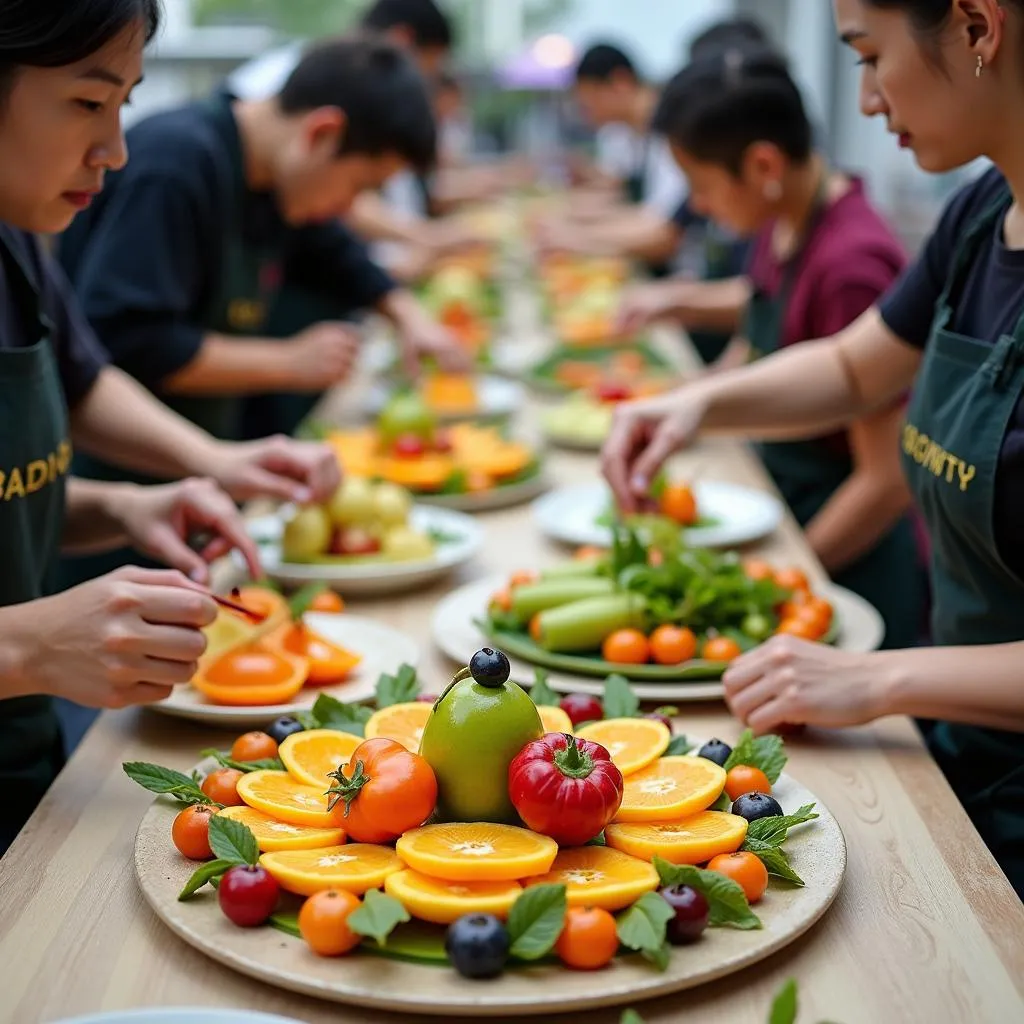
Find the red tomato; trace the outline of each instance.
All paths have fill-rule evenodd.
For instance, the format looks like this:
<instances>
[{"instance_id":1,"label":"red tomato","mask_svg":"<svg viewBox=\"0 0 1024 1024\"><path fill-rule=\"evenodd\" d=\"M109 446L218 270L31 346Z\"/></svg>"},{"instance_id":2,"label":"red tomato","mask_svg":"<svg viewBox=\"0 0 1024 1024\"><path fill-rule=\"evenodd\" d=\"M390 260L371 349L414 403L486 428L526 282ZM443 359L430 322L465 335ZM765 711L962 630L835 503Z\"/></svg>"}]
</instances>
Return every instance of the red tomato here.
<instances>
[{"instance_id":1,"label":"red tomato","mask_svg":"<svg viewBox=\"0 0 1024 1024\"><path fill-rule=\"evenodd\" d=\"M614 817L623 798L623 776L606 749L599 744L558 733L550 733L526 746L511 763L509 770L509 797L528 828L552 838L562 846L580 846L597 836Z\"/></svg>"}]
</instances>

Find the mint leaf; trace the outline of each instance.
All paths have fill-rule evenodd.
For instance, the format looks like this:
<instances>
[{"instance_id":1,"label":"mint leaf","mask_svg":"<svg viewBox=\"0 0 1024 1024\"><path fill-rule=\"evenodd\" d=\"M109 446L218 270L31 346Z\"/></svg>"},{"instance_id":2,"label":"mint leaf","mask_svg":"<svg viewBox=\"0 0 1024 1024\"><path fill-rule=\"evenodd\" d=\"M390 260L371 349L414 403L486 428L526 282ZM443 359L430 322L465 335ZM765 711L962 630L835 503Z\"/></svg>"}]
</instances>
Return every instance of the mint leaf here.
<instances>
[{"instance_id":1,"label":"mint leaf","mask_svg":"<svg viewBox=\"0 0 1024 1024\"><path fill-rule=\"evenodd\" d=\"M686 865L674 865L656 856L652 862L658 872L662 886L687 885L702 893L708 901L710 910L709 924L713 926L730 926L743 930L761 929L762 922L751 910L744 891L736 882L719 873Z\"/></svg>"},{"instance_id":2,"label":"mint leaf","mask_svg":"<svg viewBox=\"0 0 1024 1024\"><path fill-rule=\"evenodd\" d=\"M762 770L772 784L776 783L788 759L784 751L782 737L772 734L754 738L752 730L745 730L724 765L726 772L739 765L756 767Z\"/></svg>"},{"instance_id":3,"label":"mint leaf","mask_svg":"<svg viewBox=\"0 0 1024 1024\"><path fill-rule=\"evenodd\" d=\"M645 1024L644 1019L634 1010L628 1009L622 1013L620 1020L620 1024Z\"/></svg>"},{"instance_id":4,"label":"mint leaf","mask_svg":"<svg viewBox=\"0 0 1024 1024\"><path fill-rule=\"evenodd\" d=\"M302 938L298 923L298 916L297 912L279 912L271 916L268 920L268 924L280 931L295 938Z\"/></svg>"},{"instance_id":5,"label":"mint leaf","mask_svg":"<svg viewBox=\"0 0 1024 1024\"><path fill-rule=\"evenodd\" d=\"M299 622L317 597L328 589L325 583L317 582L308 584L299 589L288 601L289 612L293 621Z\"/></svg>"},{"instance_id":6,"label":"mint leaf","mask_svg":"<svg viewBox=\"0 0 1024 1024\"><path fill-rule=\"evenodd\" d=\"M588 846L593 846L602 847L607 845L606 839L604 830L583 845Z\"/></svg>"},{"instance_id":7,"label":"mint leaf","mask_svg":"<svg viewBox=\"0 0 1024 1024\"><path fill-rule=\"evenodd\" d=\"M619 941L628 948L640 952L663 970L668 965L668 959L665 955L667 923L676 916L673 909L657 892L648 892L642 896L617 919L617 932Z\"/></svg>"},{"instance_id":8,"label":"mint leaf","mask_svg":"<svg viewBox=\"0 0 1024 1024\"><path fill-rule=\"evenodd\" d=\"M249 828L240 822L230 818L215 815L211 817L209 828L209 839L214 855L220 860L229 862L233 865L245 865L254 866L258 863L259 851L257 840Z\"/></svg>"},{"instance_id":9,"label":"mint leaf","mask_svg":"<svg viewBox=\"0 0 1024 1024\"><path fill-rule=\"evenodd\" d=\"M636 717L639 710L640 702L626 678L618 674L609 675L605 683L602 701L605 719L628 718Z\"/></svg>"},{"instance_id":10,"label":"mint leaf","mask_svg":"<svg viewBox=\"0 0 1024 1024\"><path fill-rule=\"evenodd\" d=\"M148 791L159 794L168 795L185 804L214 804L202 791L194 778L175 770L144 762L127 762L122 765L124 771L134 781Z\"/></svg>"},{"instance_id":11,"label":"mint leaf","mask_svg":"<svg viewBox=\"0 0 1024 1024\"><path fill-rule=\"evenodd\" d=\"M267 759L243 762L231 758L229 753L211 748L201 751L202 756L214 758L221 766L241 771L247 773L260 770L267 770L284 771L283 762L278 758Z\"/></svg>"},{"instance_id":12,"label":"mint leaf","mask_svg":"<svg viewBox=\"0 0 1024 1024\"><path fill-rule=\"evenodd\" d=\"M814 810L815 804L801 806L793 815L773 816L757 819L749 824L747 834L747 840L759 840L776 847L781 846L787 838L789 829L820 817Z\"/></svg>"},{"instance_id":13,"label":"mint leaf","mask_svg":"<svg viewBox=\"0 0 1024 1024\"><path fill-rule=\"evenodd\" d=\"M559 696L548 684L549 675L544 669L537 667L534 671L534 682L528 693L536 706L559 706Z\"/></svg>"},{"instance_id":14,"label":"mint leaf","mask_svg":"<svg viewBox=\"0 0 1024 1024\"><path fill-rule=\"evenodd\" d=\"M209 882L220 877L231 868L237 866L237 861L217 859L204 864L193 873L178 897L178 901L184 901Z\"/></svg>"},{"instance_id":15,"label":"mint leaf","mask_svg":"<svg viewBox=\"0 0 1024 1024\"><path fill-rule=\"evenodd\" d=\"M642 956L656 967L659 971L665 971L669 965L671 958L671 947L667 940L654 950L641 950Z\"/></svg>"},{"instance_id":16,"label":"mint leaf","mask_svg":"<svg viewBox=\"0 0 1024 1024\"><path fill-rule=\"evenodd\" d=\"M797 987L795 980L790 979L776 995L770 1011L769 1024L795 1024L798 1010Z\"/></svg>"},{"instance_id":17,"label":"mint leaf","mask_svg":"<svg viewBox=\"0 0 1024 1024\"><path fill-rule=\"evenodd\" d=\"M355 704L346 704L327 694L321 694L314 704L312 711L312 719L316 724L306 728L325 728L344 732L363 737L365 724L373 714L370 708Z\"/></svg>"},{"instance_id":18,"label":"mint leaf","mask_svg":"<svg viewBox=\"0 0 1024 1024\"><path fill-rule=\"evenodd\" d=\"M353 911L346 920L349 928L357 934L376 939L378 946L385 947L387 938L397 925L411 920L409 913L399 901L378 890L369 890L364 897L362 906Z\"/></svg>"},{"instance_id":19,"label":"mint leaf","mask_svg":"<svg viewBox=\"0 0 1024 1024\"><path fill-rule=\"evenodd\" d=\"M729 812L731 807L731 802L727 794L724 791L719 797L708 809L708 810Z\"/></svg>"},{"instance_id":20,"label":"mint leaf","mask_svg":"<svg viewBox=\"0 0 1024 1024\"><path fill-rule=\"evenodd\" d=\"M566 885L542 884L529 887L517 899L510 912L507 925L511 946L510 951L513 956L522 960L538 960L545 956L554 946L564 926L567 904Z\"/></svg>"},{"instance_id":21,"label":"mint leaf","mask_svg":"<svg viewBox=\"0 0 1024 1024\"><path fill-rule=\"evenodd\" d=\"M801 878L790 866L787 855L781 848L761 840L748 838L741 848L755 854L765 866L769 874L783 879L795 885L801 886L805 884Z\"/></svg>"},{"instance_id":22,"label":"mint leaf","mask_svg":"<svg viewBox=\"0 0 1024 1024\"><path fill-rule=\"evenodd\" d=\"M672 737L670 743L663 756L680 756L688 754L693 750L693 746L684 735L677 735Z\"/></svg>"},{"instance_id":23,"label":"mint leaf","mask_svg":"<svg viewBox=\"0 0 1024 1024\"><path fill-rule=\"evenodd\" d=\"M378 680L376 688L376 700L377 708L381 709L403 703L409 703L414 702L420 691L420 686L415 668L404 663L399 669L397 675L382 674Z\"/></svg>"}]
</instances>

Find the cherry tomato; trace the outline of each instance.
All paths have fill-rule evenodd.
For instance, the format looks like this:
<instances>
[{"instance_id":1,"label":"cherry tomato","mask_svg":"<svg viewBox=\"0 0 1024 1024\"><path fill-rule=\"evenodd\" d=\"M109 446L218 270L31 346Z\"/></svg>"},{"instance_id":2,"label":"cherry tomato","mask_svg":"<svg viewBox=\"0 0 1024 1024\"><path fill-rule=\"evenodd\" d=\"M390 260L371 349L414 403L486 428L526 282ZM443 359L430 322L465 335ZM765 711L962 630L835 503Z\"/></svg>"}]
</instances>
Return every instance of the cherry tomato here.
<instances>
[{"instance_id":1,"label":"cherry tomato","mask_svg":"<svg viewBox=\"0 0 1024 1024\"><path fill-rule=\"evenodd\" d=\"M648 662L650 655L650 645L643 633L635 629L619 629L607 636L602 645L602 655L606 661L616 664L642 664Z\"/></svg>"},{"instance_id":2,"label":"cherry tomato","mask_svg":"<svg viewBox=\"0 0 1024 1024\"><path fill-rule=\"evenodd\" d=\"M275 758L278 752L278 744L266 733L259 731L255 731L244 734L236 739L231 750L231 756L233 760L244 762L256 761Z\"/></svg>"},{"instance_id":3,"label":"cherry tomato","mask_svg":"<svg viewBox=\"0 0 1024 1024\"><path fill-rule=\"evenodd\" d=\"M175 817L172 827L172 841L180 853L186 858L199 861L212 859L213 854L209 841L209 825L214 809L210 805L198 804L186 808Z\"/></svg>"},{"instance_id":4,"label":"cherry tomato","mask_svg":"<svg viewBox=\"0 0 1024 1024\"><path fill-rule=\"evenodd\" d=\"M797 591L809 591L809 582L805 573L801 570L794 567L782 569L777 571L774 576L774 581L778 587L788 590Z\"/></svg>"},{"instance_id":5,"label":"cherry tomato","mask_svg":"<svg viewBox=\"0 0 1024 1024\"><path fill-rule=\"evenodd\" d=\"M510 592L506 589L493 594L490 601L490 608L507 612L511 610L512 604L512 598Z\"/></svg>"},{"instance_id":6,"label":"cherry tomato","mask_svg":"<svg viewBox=\"0 0 1024 1024\"><path fill-rule=\"evenodd\" d=\"M533 616L529 624L529 635L538 645L541 641L542 635L541 617L540 613Z\"/></svg>"},{"instance_id":7,"label":"cherry tomato","mask_svg":"<svg viewBox=\"0 0 1024 1024\"><path fill-rule=\"evenodd\" d=\"M615 918L605 909L576 906L568 909L563 929L556 944L555 951L565 965L574 969L587 970L599 969L607 965L617 953L619 946Z\"/></svg>"},{"instance_id":8,"label":"cherry tomato","mask_svg":"<svg viewBox=\"0 0 1024 1024\"><path fill-rule=\"evenodd\" d=\"M663 665L676 665L690 660L696 655L698 646L697 638L691 630L671 625L661 625L650 635L650 651L652 659L657 663Z\"/></svg>"},{"instance_id":9,"label":"cherry tomato","mask_svg":"<svg viewBox=\"0 0 1024 1024\"><path fill-rule=\"evenodd\" d=\"M201 785L201 790L209 799L226 807L242 805L244 802L237 792L237 783L243 777L244 773L238 770L229 768L221 768L212 772L206 777Z\"/></svg>"},{"instance_id":10,"label":"cherry tomato","mask_svg":"<svg viewBox=\"0 0 1024 1024\"><path fill-rule=\"evenodd\" d=\"M353 932L346 923L349 915L361 905L360 900L354 895L344 890L330 889L311 896L303 903L298 915L298 923L301 936L314 952L321 956L337 956L345 954L360 944L361 936Z\"/></svg>"},{"instance_id":11,"label":"cherry tomato","mask_svg":"<svg viewBox=\"0 0 1024 1024\"><path fill-rule=\"evenodd\" d=\"M309 610L314 612L327 613L342 613L345 609L345 604L343 599L335 592L331 590L325 590L315 596L310 603Z\"/></svg>"},{"instance_id":12,"label":"cherry tomato","mask_svg":"<svg viewBox=\"0 0 1024 1024\"><path fill-rule=\"evenodd\" d=\"M515 573L511 576L509 584L510 588L514 588L518 586L530 585L537 582L539 578L539 574L531 571L520 571Z\"/></svg>"},{"instance_id":13,"label":"cherry tomato","mask_svg":"<svg viewBox=\"0 0 1024 1024\"><path fill-rule=\"evenodd\" d=\"M682 526L690 526L697 522L698 516L697 504L694 494L690 487L684 484L670 484L664 490L659 500L659 509L662 514Z\"/></svg>"},{"instance_id":14,"label":"cherry tomato","mask_svg":"<svg viewBox=\"0 0 1024 1024\"><path fill-rule=\"evenodd\" d=\"M263 924L275 910L279 895L279 885L266 869L260 866L239 865L229 869L221 879L218 889L218 901L223 912L233 923L241 927L255 927Z\"/></svg>"},{"instance_id":15,"label":"cherry tomato","mask_svg":"<svg viewBox=\"0 0 1024 1024\"><path fill-rule=\"evenodd\" d=\"M799 609L806 607L811 606L815 600L809 591L798 590L793 592L789 598L779 606L778 611L780 620L784 620L797 617Z\"/></svg>"},{"instance_id":16,"label":"cherry tomato","mask_svg":"<svg viewBox=\"0 0 1024 1024\"><path fill-rule=\"evenodd\" d=\"M761 559L752 558L746 560L742 563L742 567L745 574L748 578L756 582L774 578L775 570L771 564Z\"/></svg>"},{"instance_id":17,"label":"cherry tomato","mask_svg":"<svg viewBox=\"0 0 1024 1024\"><path fill-rule=\"evenodd\" d=\"M701 657L705 660L717 662L730 662L742 654L740 646L732 639L728 637L716 637L706 641L701 652Z\"/></svg>"},{"instance_id":18,"label":"cherry tomato","mask_svg":"<svg viewBox=\"0 0 1024 1024\"><path fill-rule=\"evenodd\" d=\"M577 549L574 555L575 560L586 561L598 560L603 557L605 553L602 549L594 546L584 546Z\"/></svg>"},{"instance_id":19,"label":"cherry tomato","mask_svg":"<svg viewBox=\"0 0 1024 1024\"><path fill-rule=\"evenodd\" d=\"M491 490L494 485L492 479L487 473L477 470L468 472L466 476L465 486L468 493L483 493Z\"/></svg>"},{"instance_id":20,"label":"cherry tomato","mask_svg":"<svg viewBox=\"0 0 1024 1024\"><path fill-rule=\"evenodd\" d=\"M560 699L559 706L569 717L573 725L574 729L585 723L602 720L604 716L603 706L600 700L595 696L583 694L570 694Z\"/></svg>"},{"instance_id":21,"label":"cherry tomato","mask_svg":"<svg viewBox=\"0 0 1024 1024\"><path fill-rule=\"evenodd\" d=\"M722 874L736 882L743 890L749 903L756 903L763 897L768 885L768 872L762 861L754 854L746 851L718 855L709 862L708 869Z\"/></svg>"},{"instance_id":22,"label":"cherry tomato","mask_svg":"<svg viewBox=\"0 0 1024 1024\"><path fill-rule=\"evenodd\" d=\"M801 618L790 618L782 620L775 633L781 635L789 635L808 640L817 640L822 635L814 622Z\"/></svg>"},{"instance_id":23,"label":"cherry tomato","mask_svg":"<svg viewBox=\"0 0 1024 1024\"><path fill-rule=\"evenodd\" d=\"M755 767L746 765L735 765L726 775L725 791L731 802L736 800L741 796L753 792L770 795L772 791L771 783L763 771Z\"/></svg>"},{"instance_id":24,"label":"cherry tomato","mask_svg":"<svg viewBox=\"0 0 1024 1024\"><path fill-rule=\"evenodd\" d=\"M788 618L805 623L814 630L814 640L822 637L828 630L831 620L831 613L825 611L816 602L812 601L795 609L795 614Z\"/></svg>"}]
</instances>

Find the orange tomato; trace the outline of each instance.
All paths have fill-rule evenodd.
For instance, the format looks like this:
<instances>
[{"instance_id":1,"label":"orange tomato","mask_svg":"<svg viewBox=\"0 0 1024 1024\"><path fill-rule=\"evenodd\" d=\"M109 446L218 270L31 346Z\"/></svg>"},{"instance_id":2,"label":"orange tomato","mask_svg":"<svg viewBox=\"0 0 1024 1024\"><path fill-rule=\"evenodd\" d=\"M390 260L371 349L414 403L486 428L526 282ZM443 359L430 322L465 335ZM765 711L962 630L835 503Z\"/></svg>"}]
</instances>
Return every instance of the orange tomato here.
<instances>
[{"instance_id":1,"label":"orange tomato","mask_svg":"<svg viewBox=\"0 0 1024 1024\"><path fill-rule=\"evenodd\" d=\"M725 792L731 801L735 801L742 795L753 792L757 792L770 795L772 791L771 784L764 772L754 766L742 765L736 765L726 774Z\"/></svg>"},{"instance_id":2,"label":"orange tomato","mask_svg":"<svg viewBox=\"0 0 1024 1024\"><path fill-rule=\"evenodd\" d=\"M493 481L487 473L476 470L467 473L466 478L465 485L467 493L481 493L491 490L493 486Z\"/></svg>"},{"instance_id":3,"label":"orange tomato","mask_svg":"<svg viewBox=\"0 0 1024 1024\"><path fill-rule=\"evenodd\" d=\"M819 639L827 632L831 622L831 609L824 610L816 599L795 609L793 615L789 619L805 623L814 630L814 639Z\"/></svg>"},{"instance_id":4,"label":"orange tomato","mask_svg":"<svg viewBox=\"0 0 1024 1024\"><path fill-rule=\"evenodd\" d=\"M736 641L728 637L721 636L706 640L700 655L704 660L718 662L730 662L740 656L742 650Z\"/></svg>"},{"instance_id":5,"label":"orange tomato","mask_svg":"<svg viewBox=\"0 0 1024 1024\"><path fill-rule=\"evenodd\" d=\"M794 567L782 569L777 571L774 576L774 581L780 588L795 591L809 591L809 582L805 573L801 570Z\"/></svg>"},{"instance_id":6,"label":"orange tomato","mask_svg":"<svg viewBox=\"0 0 1024 1024\"><path fill-rule=\"evenodd\" d=\"M749 903L756 903L763 897L768 885L768 872L764 864L755 854L746 851L719 855L709 862L708 869L724 875L739 884L746 896Z\"/></svg>"},{"instance_id":7,"label":"orange tomato","mask_svg":"<svg viewBox=\"0 0 1024 1024\"><path fill-rule=\"evenodd\" d=\"M345 604L343 599L335 592L331 590L324 590L313 598L308 609L313 612L330 613L342 613L345 609Z\"/></svg>"},{"instance_id":8,"label":"orange tomato","mask_svg":"<svg viewBox=\"0 0 1024 1024\"><path fill-rule=\"evenodd\" d=\"M698 642L693 632L687 628L670 625L661 625L650 636L650 650L652 659L657 663L663 665L675 665L691 660L697 652Z\"/></svg>"},{"instance_id":9,"label":"orange tomato","mask_svg":"<svg viewBox=\"0 0 1024 1024\"><path fill-rule=\"evenodd\" d=\"M254 731L242 735L236 739L231 749L231 758L236 761L245 762L276 758L278 751L278 743L266 733L259 731Z\"/></svg>"},{"instance_id":10,"label":"orange tomato","mask_svg":"<svg viewBox=\"0 0 1024 1024\"><path fill-rule=\"evenodd\" d=\"M211 800L226 807L235 806L241 806L244 802L237 792L237 783L244 773L236 769L226 768L220 768L210 773L204 780L200 787L203 793Z\"/></svg>"},{"instance_id":11,"label":"orange tomato","mask_svg":"<svg viewBox=\"0 0 1024 1024\"><path fill-rule=\"evenodd\" d=\"M693 525L698 519L697 503L694 494L690 487L684 484L671 484L665 488L659 500L659 509L663 515L683 526Z\"/></svg>"},{"instance_id":12,"label":"orange tomato","mask_svg":"<svg viewBox=\"0 0 1024 1024\"><path fill-rule=\"evenodd\" d=\"M350 839L360 843L382 844L391 842L407 831L422 825L434 810L437 799L437 782L433 770L424 758L409 751L399 742L381 737L366 740L355 749L348 762L331 776L337 781L331 788L331 807L343 800L345 809L342 824Z\"/></svg>"},{"instance_id":13,"label":"orange tomato","mask_svg":"<svg viewBox=\"0 0 1024 1024\"><path fill-rule=\"evenodd\" d=\"M507 612L511 610L512 604L511 593L507 590L503 590L496 593L491 597L490 604L490 608Z\"/></svg>"},{"instance_id":14,"label":"orange tomato","mask_svg":"<svg viewBox=\"0 0 1024 1024\"><path fill-rule=\"evenodd\" d=\"M347 923L349 915L361 905L358 896L343 890L329 889L312 895L303 903L298 915L298 923L301 936L313 951L320 956L337 956L345 954L359 945L362 937L351 930Z\"/></svg>"},{"instance_id":15,"label":"orange tomato","mask_svg":"<svg viewBox=\"0 0 1024 1024\"><path fill-rule=\"evenodd\" d=\"M651 651L648 640L640 630L626 628L618 630L608 635L602 645L602 656L606 661L617 664L643 664L649 660Z\"/></svg>"},{"instance_id":16,"label":"orange tomato","mask_svg":"<svg viewBox=\"0 0 1024 1024\"><path fill-rule=\"evenodd\" d=\"M529 635L536 643L540 644L542 635L540 613L533 616L529 624Z\"/></svg>"},{"instance_id":17,"label":"orange tomato","mask_svg":"<svg viewBox=\"0 0 1024 1024\"><path fill-rule=\"evenodd\" d=\"M615 917L605 909L577 906L568 908L563 929L556 943L555 951L565 965L574 969L587 970L599 969L607 965L617 953L619 946Z\"/></svg>"},{"instance_id":18,"label":"orange tomato","mask_svg":"<svg viewBox=\"0 0 1024 1024\"><path fill-rule=\"evenodd\" d=\"M771 564L761 559L752 558L746 560L741 564L744 572L747 577L755 582L774 578L775 571Z\"/></svg>"},{"instance_id":19,"label":"orange tomato","mask_svg":"<svg viewBox=\"0 0 1024 1024\"><path fill-rule=\"evenodd\" d=\"M809 605L815 612L822 626L823 632L828 630L832 623L834 612L833 606L826 599L819 597L813 597Z\"/></svg>"},{"instance_id":20,"label":"orange tomato","mask_svg":"<svg viewBox=\"0 0 1024 1024\"><path fill-rule=\"evenodd\" d=\"M577 549L574 555L574 559L582 561L588 561L600 559L606 553L600 548L595 546L587 545Z\"/></svg>"},{"instance_id":21,"label":"orange tomato","mask_svg":"<svg viewBox=\"0 0 1024 1024\"><path fill-rule=\"evenodd\" d=\"M792 594L778 609L779 615L782 620L798 617L799 609L811 605L815 600L813 596L809 591L801 590L796 590Z\"/></svg>"},{"instance_id":22,"label":"orange tomato","mask_svg":"<svg viewBox=\"0 0 1024 1024\"><path fill-rule=\"evenodd\" d=\"M209 841L209 825L214 809L210 805L199 804L188 807L176 816L172 825L172 840L175 846L184 857L194 860L210 860L213 854Z\"/></svg>"},{"instance_id":23,"label":"orange tomato","mask_svg":"<svg viewBox=\"0 0 1024 1024\"><path fill-rule=\"evenodd\" d=\"M814 641L819 639L822 634L815 622L802 618L785 618L776 629L776 635L791 635L802 639Z\"/></svg>"},{"instance_id":24,"label":"orange tomato","mask_svg":"<svg viewBox=\"0 0 1024 1024\"><path fill-rule=\"evenodd\" d=\"M539 578L539 574L535 572L523 570L515 573L511 576L509 586L512 588L519 586L529 585L537 582Z\"/></svg>"}]
</instances>

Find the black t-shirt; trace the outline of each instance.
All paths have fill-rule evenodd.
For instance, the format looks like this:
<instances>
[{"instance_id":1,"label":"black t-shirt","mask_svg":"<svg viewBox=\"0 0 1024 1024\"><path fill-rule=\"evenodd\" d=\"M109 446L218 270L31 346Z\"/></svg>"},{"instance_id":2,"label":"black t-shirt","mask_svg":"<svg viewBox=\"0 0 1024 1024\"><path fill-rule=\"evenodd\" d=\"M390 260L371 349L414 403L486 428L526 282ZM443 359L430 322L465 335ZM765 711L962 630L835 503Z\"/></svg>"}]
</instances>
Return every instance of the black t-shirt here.
<instances>
[{"instance_id":1,"label":"black t-shirt","mask_svg":"<svg viewBox=\"0 0 1024 1024\"><path fill-rule=\"evenodd\" d=\"M880 304L882 318L892 331L914 347L926 347L936 307L953 267L955 253L973 221L987 211L1007 189L1004 177L994 168L960 190L950 201L922 254ZM993 344L1003 335L1012 333L1024 310L1024 250L1009 250L1003 242L1003 226L1001 217L980 245L973 265L965 277L950 328L958 333ZM1024 504L1024 403L1019 399L1003 442L996 476L994 502L994 534L1001 557L1020 579L1024 579L1024 532L1020 528L1020 517Z\"/></svg>"},{"instance_id":2,"label":"black t-shirt","mask_svg":"<svg viewBox=\"0 0 1024 1024\"><path fill-rule=\"evenodd\" d=\"M107 361L107 357L85 319L62 271L32 235L0 223L0 243L16 255L27 270L33 283L40 295L40 311L46 315L54 327L51 339L67 405L72 408L89 392ZM36 342L12 294L12 285L4 263L0 261L0 350L26 347Z\"/></svg>"},{"instance_id":3,"label":"black t-shirt","mask_svg":"<svg viewBox=\"0 0 1024 1024\"><path fill-rule=\"evenodd\" d=\"M90 209L78 217L60 241L60 258L88 318L117 365L153 390L196 357L208 328L205 319L213 297L221 291L225 211L237 208L237 181L233 168L240 142L224 96L221 109L201 103L155 115L139 123L126 134L130 158L124 170L108 175L106 187ZM338 223L291 229L282 221L271 193L246 192L242 219L245 241L263 249L279 247L283 261L302 257L304 286L324 288L333 298L354 310L372 307L395 286L390 277L370 260L364 243Z\"/></svg>"}]
</instances>

